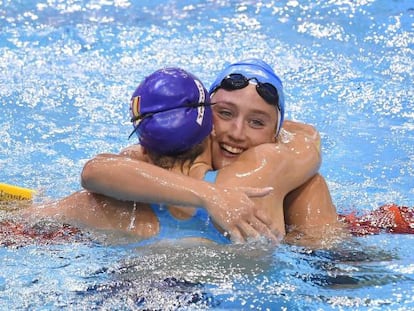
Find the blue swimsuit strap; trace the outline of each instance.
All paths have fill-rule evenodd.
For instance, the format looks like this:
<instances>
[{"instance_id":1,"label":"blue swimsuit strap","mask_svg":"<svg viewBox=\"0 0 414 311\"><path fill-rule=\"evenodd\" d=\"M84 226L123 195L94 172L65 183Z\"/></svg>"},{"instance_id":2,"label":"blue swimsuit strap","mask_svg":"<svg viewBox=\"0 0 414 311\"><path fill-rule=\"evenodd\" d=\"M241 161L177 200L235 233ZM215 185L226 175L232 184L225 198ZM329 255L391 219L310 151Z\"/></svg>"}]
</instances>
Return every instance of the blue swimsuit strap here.
<instances>
[{"instance_id":1,"label":"blue swimsuit strap","mask_svg":"<svg viewBox=\"0 0 414 311\"><path fill-rule=\"evenodd\" d=\"M173 217L169 211L167 206L158 204L151 204L151 208L157 216L160 223L160 230L158 234L146 240L140 242L140 245L147 244L157 241L168 239L177 239L189 237L198 237L211 240L221 244L226 244L230 243L229 239L224 236L213 224L207 211L203 208L196 208L196 211L192 217L188 219L182 220ZM209 182L214 183L217 175L217 171L207 171L204 177L204 180Z\"/></svg>"}]
</instances>

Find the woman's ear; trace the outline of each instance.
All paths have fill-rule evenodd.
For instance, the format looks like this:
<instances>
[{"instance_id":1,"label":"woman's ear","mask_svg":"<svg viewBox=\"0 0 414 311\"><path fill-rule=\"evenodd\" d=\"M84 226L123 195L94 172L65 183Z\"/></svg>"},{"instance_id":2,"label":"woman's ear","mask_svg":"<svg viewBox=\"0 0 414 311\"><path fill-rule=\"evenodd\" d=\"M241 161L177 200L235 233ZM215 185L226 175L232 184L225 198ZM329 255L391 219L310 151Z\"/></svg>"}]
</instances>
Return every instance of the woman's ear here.
<instances>
[{"instance_id":1,"label":"woman's ear","mask_svg":"<svg viewBox=\"0 0 414 311\"><path fill-rule=\"evenodd\" d=\"M213 137L216 137L216 132L215 131L214 124L211 132L211 136Z\"/></svg>"}]
</instances>

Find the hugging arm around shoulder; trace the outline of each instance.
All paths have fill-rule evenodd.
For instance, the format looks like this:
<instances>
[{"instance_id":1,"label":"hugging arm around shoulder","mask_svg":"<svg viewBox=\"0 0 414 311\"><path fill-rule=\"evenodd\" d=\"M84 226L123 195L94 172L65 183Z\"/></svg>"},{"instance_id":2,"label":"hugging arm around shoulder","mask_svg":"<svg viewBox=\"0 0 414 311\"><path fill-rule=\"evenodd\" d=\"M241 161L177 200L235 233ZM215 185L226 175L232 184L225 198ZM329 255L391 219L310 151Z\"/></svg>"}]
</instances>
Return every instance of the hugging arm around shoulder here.
<instances>
[{"instance_id":1,"label":"hugging arm around shoulder","mask_svg":"<svg viewBox=\"0 0 414 311\"><path fill-rule=\"evenodd\" d=\"M108 196L119 200L149 203L163 203L183 206L204 207L222 229L230 233L233 238L238 234L232 234L237 222L244 216L247 223L253 216L255 209L255 205L250 198L265 196L272 190L268 187L263 189L248 187L241 189L232 186L224 187L165 170L154 165L135 160L121 155L104 154L97 156L85 164L82 174L82 185L88 191ZM272 240L276 237L271 235Z\"/></svg>"},{"instance_id":2,"label":"hugging arm around shoulder","mask_svg":"<svg viewBox=\"0 0 414 311\"><path fill-rule=\"evenodd\" d=\"M327 183L324 178L320 173L316 172L316 174L312 175L309 179L305 180L294 189L288 193L284 201L285 222L290 232L289 239L297 244L314 247L325 242L334 236L341 236L342 227L338 221L338 217L336 209L333 203ZM313 142L319 153L321 153L320 136L317 130L312 126L297 122L287 121L283 127L289 132L301 132L309 142ZM295 239L300 236L300 240Z\"/></svg>"},{"instance_id":3,"label":"hugging arm around shoulder","mask_svg":"<svg viewBox=\"0 0 414 311\"><path fill-rule=\"evenodd\" d=\"M259 145L246 151L240 156L238 160L220 170L217 181L218 185L230 186L271 187L274 189L270 195L255 201L259 207L258 212L259 218L269 220L268 224L270 229L275 232L277 231L283 234L285 230L283 203L285 196L291 191L306 181L318 171L321 159L320 154L315 144L307 140L306 135L300 134L296 134L294 138L289 143L281 144L270 143Z\"/></svg>"},{"instance_id":4,"label":"hugging arm around shoulder","mask_svg":"<svg viewBox=\"0 0 414 311\"><path fill-rule=\"evenodd\" d=\"M151 164L129 158L121 155L111 154L103 154L97 156L85 164L81 175L82 185L86 190L111 197L123 201L132 201L148 203L161 203L194 206L203 206L204 203L200 194L201 190L192 188L193 179L176 173L170 172ZM207 183L200 181L205 184L205 191L208 191Z\"/></svg>"}]
</instances>

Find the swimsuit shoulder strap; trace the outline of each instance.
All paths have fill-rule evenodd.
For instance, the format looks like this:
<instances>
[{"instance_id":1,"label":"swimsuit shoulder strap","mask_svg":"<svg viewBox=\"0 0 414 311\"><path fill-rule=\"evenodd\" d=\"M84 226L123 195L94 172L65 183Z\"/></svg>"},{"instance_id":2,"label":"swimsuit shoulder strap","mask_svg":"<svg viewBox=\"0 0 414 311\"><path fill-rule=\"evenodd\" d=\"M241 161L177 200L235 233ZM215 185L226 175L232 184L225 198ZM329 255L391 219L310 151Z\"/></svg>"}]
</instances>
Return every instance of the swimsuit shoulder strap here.
<instances>
[{"instance_id":1,"label":"swimsuit shoulder strap","mask_svg":"<svg viewBox=\"0 0 414 311\"><path fill-rule=\"evenodd\" d=\"M215 183L217 176L218 171L217 170L213 171L210 170L205 173L203 180L208 182L211 183ZM209 215L205 209L203 208L197 208L196 212L193 217L198 217L196 218L202 219L207 221L209 219Z\"/></svg>"},{"instance_id":2,"label":"swimsuit shoulder strap","mask_svg":"<svg viewBox=\"0 0 414 311\"><path fill-rule=\"evenodd\" d=\"M210 170L205 173L204 180L211 183L215 183L216 181L217 176L218 172L217 170L211 171L213 170Z\"/></svg>"}]
</instances>

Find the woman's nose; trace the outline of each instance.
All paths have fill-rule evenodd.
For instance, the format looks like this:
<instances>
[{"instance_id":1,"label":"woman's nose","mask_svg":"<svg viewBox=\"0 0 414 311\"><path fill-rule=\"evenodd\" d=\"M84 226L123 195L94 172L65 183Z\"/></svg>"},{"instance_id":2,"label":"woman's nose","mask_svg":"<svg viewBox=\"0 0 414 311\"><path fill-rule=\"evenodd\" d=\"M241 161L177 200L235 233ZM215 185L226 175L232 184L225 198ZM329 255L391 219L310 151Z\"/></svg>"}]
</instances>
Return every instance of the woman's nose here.
<instances>
[{"instance_id":1,"label":"woman's nose","mask_svg":"<svg viewBox=\"0 0 414 311\"><path fill-rule=\"evenodd\" d=\"M244 121L240 118L233 121L228 133L229 136L235 140L236 140L240 141L245 139L245 134Z\"/></svg>"}]
</instances>

